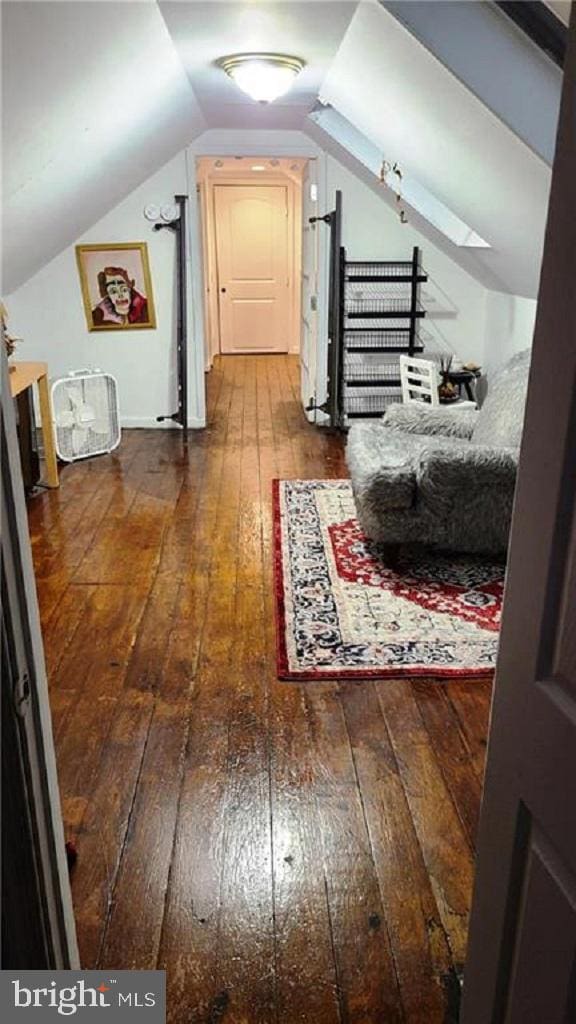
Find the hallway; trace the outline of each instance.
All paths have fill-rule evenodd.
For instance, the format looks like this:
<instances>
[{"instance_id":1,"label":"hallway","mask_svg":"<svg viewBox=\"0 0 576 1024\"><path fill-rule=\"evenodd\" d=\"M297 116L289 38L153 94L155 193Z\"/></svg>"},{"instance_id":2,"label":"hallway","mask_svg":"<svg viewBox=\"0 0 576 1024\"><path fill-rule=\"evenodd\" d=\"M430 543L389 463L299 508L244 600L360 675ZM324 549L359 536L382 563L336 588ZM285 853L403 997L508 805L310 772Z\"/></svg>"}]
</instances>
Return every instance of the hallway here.
<instances>
[{"instance_id":1,"label":"hallway","mask_svg":"<svg viewBox=\"0 0 576 1024\"><path fill-rule=\"evenodd\" d=\"M342 441L307 424L300 406L298 360L287 356L219 357L208 379L209 426L202 432L128 430L115 454L63 468L60 492L46 492L28 504L49 677L66 836L78 845L73 892L83 968L166 968L170 1024L333 1024L442 1024L456 1020L457 978L464 956L490 697L488 681L278 684L275 672L275 635L271 561L271 479L346 476Z\"/></svg>"}]
</instances>

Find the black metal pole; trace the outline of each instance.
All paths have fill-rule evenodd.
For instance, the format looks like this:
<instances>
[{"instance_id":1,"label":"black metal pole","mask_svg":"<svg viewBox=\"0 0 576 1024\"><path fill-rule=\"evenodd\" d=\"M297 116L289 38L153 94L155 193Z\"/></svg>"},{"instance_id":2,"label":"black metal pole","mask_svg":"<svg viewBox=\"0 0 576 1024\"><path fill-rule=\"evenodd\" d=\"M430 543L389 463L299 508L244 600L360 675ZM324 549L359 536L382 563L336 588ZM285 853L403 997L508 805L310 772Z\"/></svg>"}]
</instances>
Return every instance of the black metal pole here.
<instances>
[{"instance_id":1,"label":"black metal pole","mask_svg":"<svg viewBox=\"0 0 576 1024\"><path fill-rule=\"evenodd\" d=\"M175 232L176 236L177 309L176 330L177 395L178 407L176 413L156 417L158 423L170 418L180 424L185 431L188 423L187 368L187 276L186 253L187 236L186 207L187 195L175 195L174 198L179 210L179 217L174 221L167 223L158 223L153 226L156 231L168 228Z\"/></svg>"},{"instance_id":2,"label":"black metal pole","mask_svg":"<svg viewBox=\"0 0 576 1024\"><path fill-rule=\"evenodd\" d=\"M178 310L177 333L178 385L178 407L179 421L184 430L188 427L187 372L187 322L186 225L186 205L187 195L176 195L175 200L180 210L179 225L177 237L178 253Z\"/></svg>"},{"instance_id":3,"label":"black metal pole","mask_svg":"<svg viewBox=\"0 0 576 1024\"><path fill-rule=\"evenodd\" d=\"M306 411L317 409L328 414L330 419L330 426L338 429L341 424L341 364L343 309L343 283L345 267L345 251L341 245L342 201L342 191L336 190L335 209L329 214L309 218L309 223L323 222L329 225L331 230L330 241L329 291L328 300L328 336L327 359L327 398L320 406L310 402Z\"/></svg>"},{"instance_id":4,"label":"black metal pole","mask_svg":"<svg viewBox=\"0 0 576 1024\"><path fill-rule=\"evenodd\" d=\"M409 355L413 356L415 351L416 341L416 329L417 321L416 317L418 302L418 284L420 255L418 246L413 248L411 275L410 319L409 340Z\"/></svg>"}]
</instances>

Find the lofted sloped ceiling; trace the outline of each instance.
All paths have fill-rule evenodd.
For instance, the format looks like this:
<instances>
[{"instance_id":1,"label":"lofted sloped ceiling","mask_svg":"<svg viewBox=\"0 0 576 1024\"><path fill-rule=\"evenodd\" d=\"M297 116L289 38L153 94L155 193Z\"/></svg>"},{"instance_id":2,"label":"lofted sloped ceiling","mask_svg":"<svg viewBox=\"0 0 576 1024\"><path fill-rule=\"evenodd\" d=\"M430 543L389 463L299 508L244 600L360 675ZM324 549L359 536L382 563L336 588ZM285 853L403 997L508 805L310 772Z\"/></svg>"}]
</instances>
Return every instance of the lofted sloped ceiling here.
<instances>
[{"instance_id":1,"label":"lofted sloped ceiling","mask_svg":"<svg viewBox=\"0 0 576 1024\"><path fill-rule=\"evenodd\" d=\"M482 281L519 295L536 295L550 175L544 161L388 11L375 0L109 0L9 0L3 3L4 292L11 292L67 246L175 154L208 129L301 129L320 142L319 129L307 116L321 96L369 140L374 150L401 168L488 242L491 249L471 252L446 241L453 258ZM281 51L302 57L307 65L288 95L266 108L243 95L214 63L219 56L246 50Z\"/></svg>"},{"instance_id":2,"label":"lofted sloped ceiling","mask_svg":"<svg viewBox=\"0 0 576 1024\"><path fill-rule=\"evenodd\" d=\"M316 99L323 79L353 17L359 0L259 0L252 2L241 0L160 0L161 11L207 122L211 128L300 129L308 112ZM288 94L269 106L259 104L242 93L215 63L219 57L242 52L269 52L289 54L303 58L307 63Z\"/></svg>"},{"instance_id":3,"label":"lofted sloped ceiling","mask_svg":"<svg viewBox=\"0 0 576 1024\"><path fill-rule=\"evenodd\" d=\"M495 4L472 2L465 0L413 0L409 3L398 0L381 0L383 6L399 20L424 46L522 140L548 163L552 164L560 103L562 82L562 70L544 50L535 45L511 18Z\"/></svg>"},{"instance_id":4,"label":"lofted sloped ceiling","mask_svg":"<svg viewBox=\"0 0 576 1024\"><path fill-rule=\"evenodd\" d=\"M2 2L3 82L3 210L3 292L11 292L79 236L204 129L205 123L156 3L88 0L84 2L16 2Z\"/></svg>"},{"instance_id":5,"label":"lofted sloped ceiling","mask_svg":"<svg viewBox=\"0 0 576 1024\"><path fill-rule=\"evenodd\" d=\"M321 100L328 102L373 142L392 165L396 161L404 173L419 182L488 242L491 248L474 251L474 260L484 265L503 290L530 298L537 294L550 179L550 168L419 42L398 20L378 3L364 0L357 10L321 89Z\"/></svg>"},{"instance_id":6,"label":"lofted sloped ceiling","mask_svg":"<svg viewBox=\"0 0 576 1024\"><path fill-rule=\"evenodd\" d=\"M543 0L546 4L561 21L564 25L569 26L572 4L572 0Z\"/></svg>"}]
</instances>

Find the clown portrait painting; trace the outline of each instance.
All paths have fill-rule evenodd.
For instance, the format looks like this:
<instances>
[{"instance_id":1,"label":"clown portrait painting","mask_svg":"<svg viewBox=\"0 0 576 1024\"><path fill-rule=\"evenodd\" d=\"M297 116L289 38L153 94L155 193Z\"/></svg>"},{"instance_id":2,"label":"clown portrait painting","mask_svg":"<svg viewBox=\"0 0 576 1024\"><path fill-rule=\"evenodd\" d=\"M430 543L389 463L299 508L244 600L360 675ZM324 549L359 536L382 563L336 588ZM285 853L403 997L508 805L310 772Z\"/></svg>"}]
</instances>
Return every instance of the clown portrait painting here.
<instances>
[{"instance_id":1,"label":"clown portrait painting","mask_svg":"<svg viewBox=\"0 0 576 1024\"><path fill-rule=\"evenodd\" d=\"M111 330L124 330L142 328L154 329L156 325L147 249L146 243L112 243L107 245L81 245L76 247L76 252L87 324L90 331Z\"/></svg>"}]
</instances>

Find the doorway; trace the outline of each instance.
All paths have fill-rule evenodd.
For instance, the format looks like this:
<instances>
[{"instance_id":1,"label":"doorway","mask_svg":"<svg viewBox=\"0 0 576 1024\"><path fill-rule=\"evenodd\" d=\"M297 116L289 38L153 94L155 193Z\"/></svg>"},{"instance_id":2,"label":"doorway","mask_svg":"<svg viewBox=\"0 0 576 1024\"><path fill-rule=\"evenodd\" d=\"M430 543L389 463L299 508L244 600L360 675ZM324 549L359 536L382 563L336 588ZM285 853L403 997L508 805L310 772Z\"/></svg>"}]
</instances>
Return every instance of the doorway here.
<instances>
[{"instance_id":1,"label":"doorway","mask_svg":"<svg viewBox=\"0 0 576 1024\"><path fill-rule=\"evenodd\" d=\"M245 157L203 157L198 159L197 169L202 227L206 364L210 369L215 356L239 354L300 354L302 257L302 182L307 160L302 158Z\"/></svg>"},{"instance_id":2,"label":"doorway","mask_svg":"<svg viewBox=\"0 0 576 1024\"><path fill-rule=\"evenodd\" d=\"M218 286L220 350L221 354L287 353L290 346L290 291L294 274L292 266L289 225L289 197L287 184L259 185L216 184L214 188L214 208Z\"/></svg>"}]
</instances>

